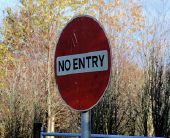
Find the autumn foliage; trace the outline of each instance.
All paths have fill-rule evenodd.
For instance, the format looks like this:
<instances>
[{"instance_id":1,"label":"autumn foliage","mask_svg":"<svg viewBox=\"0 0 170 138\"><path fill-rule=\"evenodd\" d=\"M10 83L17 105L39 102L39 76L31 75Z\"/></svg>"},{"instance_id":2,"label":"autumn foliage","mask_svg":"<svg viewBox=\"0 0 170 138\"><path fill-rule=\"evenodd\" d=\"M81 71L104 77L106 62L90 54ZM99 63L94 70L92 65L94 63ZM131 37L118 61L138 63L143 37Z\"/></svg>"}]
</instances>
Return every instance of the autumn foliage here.
<instances>
[{"instance_id":1,"label":"autumn foliage","mask_svg":"<svg viewBox=\"0 0 170 138\"><path fill-rule=\"evenodd\" d=\"M6 9L6 15L3 20L3 25L1 33L2 39L0 39L0 137L5 138L32 138L33 122L42 122L45 131L52 132L80 132L80 119L79 112L73 111L66 106L61 99L58 93L54 78L53 64L55 47L60 33L65 25L73 16L83 14L90 15L96 18L102 25L108 37L112 54L112 69L110 83L108 88L103 98L97 106L92 111L92 133L118 134L152 136L168 136L170 133L170 70L169 61L170 57L168 35L168 28L164 18L159 18L150 24L147 22L147 18L143 12L143 6L141 2L134 0L111 0L107 1L103 0L94 1L90 0L69 0L65 1L61 0L21 0L17 12L10 9ZM159 20L159 24L155 21Z\"/></svg>"}]
</instances>

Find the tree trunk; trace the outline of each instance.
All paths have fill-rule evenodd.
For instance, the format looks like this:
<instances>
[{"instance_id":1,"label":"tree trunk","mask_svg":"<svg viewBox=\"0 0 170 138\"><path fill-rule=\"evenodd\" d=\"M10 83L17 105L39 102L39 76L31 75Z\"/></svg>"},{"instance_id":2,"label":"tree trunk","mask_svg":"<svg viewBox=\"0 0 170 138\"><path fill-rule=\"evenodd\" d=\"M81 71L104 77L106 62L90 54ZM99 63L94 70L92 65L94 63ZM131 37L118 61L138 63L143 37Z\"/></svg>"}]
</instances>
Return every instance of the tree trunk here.
<instances>
[{"instance_id":1,"label":"tree trunk","mask_svg":"<svg viewBox=\"0 0 170 138\"><path fill-rule=\"evenodd\" d=\"M51 99L51 91L50 87L51 79L51 47L49 44L48 53L48 61L47 74L48 78L47 83L47 101L48 115L48 119L47 117L48 121L46 122L48 122L47 127L47 132L54 132L54 116L52 116L51 105L52 104ZM46 137L49 138L55 138L53 137Z\"/></svg>"}]
</instances>

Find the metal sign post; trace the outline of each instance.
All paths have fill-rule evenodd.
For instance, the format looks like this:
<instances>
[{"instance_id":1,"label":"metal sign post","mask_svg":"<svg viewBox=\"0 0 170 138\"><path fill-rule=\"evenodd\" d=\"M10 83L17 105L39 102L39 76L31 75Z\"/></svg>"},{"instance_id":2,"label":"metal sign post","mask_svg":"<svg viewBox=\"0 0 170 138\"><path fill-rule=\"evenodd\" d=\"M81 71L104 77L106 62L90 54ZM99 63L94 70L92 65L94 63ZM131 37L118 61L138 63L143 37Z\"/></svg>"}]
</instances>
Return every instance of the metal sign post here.
<instances>
[{"instance_id":1,"label":"metal sign post","mask_svg":"<svg viewBox=\"0 0 170 138\"><path fill-rule=\"evenodd\" d=\"M81 112L81 138L90 138L91 133L90 129L91 131L91 111L83 111L85 112Z\"/></svg>"}]
</instances>

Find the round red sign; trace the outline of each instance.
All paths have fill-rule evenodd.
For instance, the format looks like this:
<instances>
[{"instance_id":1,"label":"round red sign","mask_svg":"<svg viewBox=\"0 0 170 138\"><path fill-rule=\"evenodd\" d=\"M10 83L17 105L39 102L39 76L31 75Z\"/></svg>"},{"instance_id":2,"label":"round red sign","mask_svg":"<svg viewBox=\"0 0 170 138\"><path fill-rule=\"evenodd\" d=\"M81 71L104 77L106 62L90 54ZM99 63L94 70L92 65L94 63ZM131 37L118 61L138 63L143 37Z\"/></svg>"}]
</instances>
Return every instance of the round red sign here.
<instances>
[{"instance_id":1,"label":"round red sign","mask_svg":"<svg viewBox=\"0 0 170 138\"><path fill-rule=\"evenodd\" d=\"M88 16L80 16L71 20L66 26L63 30L61 34L56 47L55 56L55 77L58 88L61 96L66 103L73 109L81 111L85 111L91 109L100 99L104 93L107 87L109 80L110 75L111 57L109 43L104 31L97 21L93 18Z\"/></svg>"}]
</instances>

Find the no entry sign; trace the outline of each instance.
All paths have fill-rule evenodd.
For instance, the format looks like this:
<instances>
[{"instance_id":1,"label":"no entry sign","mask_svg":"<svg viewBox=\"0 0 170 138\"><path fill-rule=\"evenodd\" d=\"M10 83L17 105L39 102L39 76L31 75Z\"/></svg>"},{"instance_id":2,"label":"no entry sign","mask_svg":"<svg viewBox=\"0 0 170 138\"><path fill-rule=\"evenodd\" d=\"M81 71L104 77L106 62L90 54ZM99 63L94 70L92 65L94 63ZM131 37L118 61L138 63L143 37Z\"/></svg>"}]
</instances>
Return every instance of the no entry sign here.
<instances>
[{"instance_id":1,"label":"no entry sign","mask_svg":"<svg viewBox=\"0 0 170 138\"><path fill-rule=\"evenodd\" d=\"M55 56L55 77L58 87L61 96L66 103L72 108L81 111L85 111L91 109L100 99L104 93L107 87L110 75L111 57L109 45L107 38L102 28L99 24L94 18L87 16L80 16L71 20L66 26L63 30L61 34L56 47Z\"/></svg>"}]
</instances>

